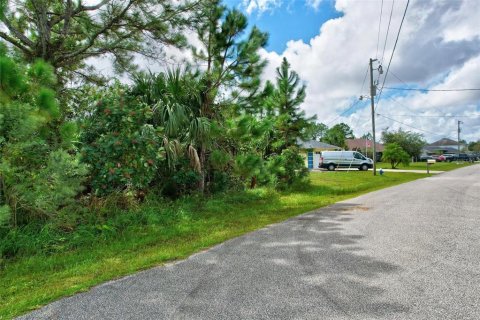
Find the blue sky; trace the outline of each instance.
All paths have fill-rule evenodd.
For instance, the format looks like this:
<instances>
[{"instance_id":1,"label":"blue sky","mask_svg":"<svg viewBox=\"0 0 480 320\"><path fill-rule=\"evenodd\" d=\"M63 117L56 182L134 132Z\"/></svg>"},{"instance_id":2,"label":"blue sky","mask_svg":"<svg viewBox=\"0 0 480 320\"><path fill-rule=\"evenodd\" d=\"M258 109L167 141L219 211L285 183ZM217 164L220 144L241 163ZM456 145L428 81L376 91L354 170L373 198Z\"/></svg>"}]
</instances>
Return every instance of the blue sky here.
<instances>
[{"instance_id":1,"label":"blue sky","mask_svg":"<svg viewBox=\"0 0 480 320\"><path fill-rule=\"evenodd\" d=\"M375 73L374 78L389 87L401 87L438 89L453 88L480 88L480 27L480 0L423 0L411 1L400 34L399 29L408 0L300 0L226 0L225 5L238 8L247 15L250 27L256 25L270 35L268 46L259 53L268 63L264 71L264 80L273 80L283 57L287 58L291 65L307 86L307 96L302 107L308 115L316 115L319 122L329 124L344 122L350 125L358 137L372 129L369 100L358 101L359 95L368 95L368 80L362 85L369 59L382 57L385 45L383 66L385 71L392 56L391 73L386 78ZM386 89L383 93L377 112L383 115L377 118L377 128L408 129L424 134L429 141L456 136L457 123L454 117L441 117L445 115L455 115L464 120L463 136L469 141L480 139L480 91L470 92L433 92L399 91ZM399 35L398 46L393 50L397 34Z\"/></svg>"},{"instance_id":2,"label":"blue sky","mask_svg":"<svg viewBox=\"0 0 480 320\"><path fill-rule=\"evenodd\" d=\"M257 11L252 12L249 16L249 26L255 25L263 31L267 31L270 36L267 50L282 53L286 48L287 42L291 40L302 40L307 44L314 36L318 35L322 24L328 20L340 17L341 13L336 11L334 6L335 2L332 0L327 0L321 1L317 10L308 5L305 1L294 0L280 3L279 6L261 13ZM242 1L236 0L229 0L224 2L228 7L235 7L246 13L245 7Z\"/></svg>"}]
</instances>

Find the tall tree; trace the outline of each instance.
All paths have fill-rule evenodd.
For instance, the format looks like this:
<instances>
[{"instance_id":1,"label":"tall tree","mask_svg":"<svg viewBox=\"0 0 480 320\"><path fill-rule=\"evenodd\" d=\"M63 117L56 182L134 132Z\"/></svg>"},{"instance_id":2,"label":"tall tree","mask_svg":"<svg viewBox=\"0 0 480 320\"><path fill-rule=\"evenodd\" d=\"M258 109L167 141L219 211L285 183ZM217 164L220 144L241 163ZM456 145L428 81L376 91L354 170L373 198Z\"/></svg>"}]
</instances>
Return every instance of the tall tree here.
<instances>
[{"instance_id":1,"label":"tall tree","mask_svg":"<svg viewBox=\"0 0 480 320\"><path fill-rule=\"evenodd\" d=\"M281 66L277 68L277 72L276 87L270 102L277 117L275 127L276 131L278 132L274 146L274 150L278 153L291 146L295 146L298 139L306 139L309 133L309 129L316 117L306 117L305 112L300 107L306 96L306 86L300 84L300 79L297 73L290 69L290 65L285 57L283 60Z\"/></svg>"},{"instance_id":2,"label":"tall tree","mask_svg":"<svg viewBox=\"0 0 480 320\"><path fill-rule=\"evenodd\" d=\"M313 123L308 129L308 138L311 139L321 141L326 134L327 130L328 130L328 126L322 123Z\"/></svg>"},{"instance_id":3,"label":"tall tree","mask_svg":"<svg viewBox=\"0 0 480 320\"><path fill-rule=\"evenodd\" d=\"M386 146L382 157L384 161L390 162L392 170L393 169L394 169L401 163L408 167L410 159L410 158L408 153L404 150L402 148L399 144L395 143L390 143L386 145Z\"/></svg>"},{"instance_id":4,"label":"tall tree","mask_svg":"<svg viewBox=\"0 0 480 320\"><path fill-rule=\"evenodd\" d=\"M373 140L373 135L369 132L366 133L361 136L362 139Z\"/></svg>"},{"instance_id":5,"label":"tall tree","mask_svg":"<svg viewBox=\"0 0 480 320\"><path fill-rule=\"evenodd\" d=\"M100 79L87 68L86 60L108 54L113 57L117 70L131 70L134 53L158 59L158 44L181 44L184 37L178 32L186 22L185 13L199 4L186 1L179 5L175 5L169 0L100 0L94 1L76 0L9 0L4 7L5 11L0 17L0 38L11 45L29 62L41 59L52 65L61 83L74 76L93 81Z\"/></svg>"},{"instance_id":6,"label":"tall tree","mask_svg":"<svg viewBox=\"0 0 480 320\"><path fill-rule=\"evenodd\" d=\"M475 143L475 141L471 141L468 145L468 150L470 151L479 152L480 150L480 140L476 141Z\"/></svg>"},{"instance_id":7,"label":"tall tree","mask_svg":"<svg viewBox=\"0 0 480 320\"><path fill-rule=\"evenodd\" d=\"M346 124L345 123L341 123L335 125L329 129L327 131L323 139L323 141L327 142L328 143L342 148L346 148L346 139L350 139L354 138L353 134L353 130Z\"/></svg>"},{"instance_id":8,"label":"tall tree","mask_svg":"<svg viewBox=\"0 0 480 320\"><path fill-rule=\"evenodd\" d=\"M404 151L408 153L410 157L419 157L422 151L422 149L426 144L422 134L417 133L409 131L405 131L400 128L398 131L389 131L387 128L382 131L382 139L385 144L393 143L397 143Z\"/></svg>"},{"instance_id":9,"label":"tall tree","mask_svg":"<svg viewBox=\"0 0 480 320\"><path fill-rule=\"evenodd\" d=\"M266 62L258 55L258 50L267 44L268 34L261 32L255 25L247 36L243 35L247 29L247 17L237 10L228 10L217 0L209 0L204 4L202 15L206 19L198 26L198 36L203 46L194 50L194 55L197 61L204 65L203 87L201 94L201 103L199 113L200 117L216 121L220 120L225 102L221 102L220 95L230 95L227 100L231 103L232 99L236 99L250 95L260 85L260 75ZM207 154L207 144L203 141L198 141L197 145L201 166L202 177L199 187L203 192L205 185ZM239 88L237 92L232 92L232 88Z\"/></svg>"}]
</instances>

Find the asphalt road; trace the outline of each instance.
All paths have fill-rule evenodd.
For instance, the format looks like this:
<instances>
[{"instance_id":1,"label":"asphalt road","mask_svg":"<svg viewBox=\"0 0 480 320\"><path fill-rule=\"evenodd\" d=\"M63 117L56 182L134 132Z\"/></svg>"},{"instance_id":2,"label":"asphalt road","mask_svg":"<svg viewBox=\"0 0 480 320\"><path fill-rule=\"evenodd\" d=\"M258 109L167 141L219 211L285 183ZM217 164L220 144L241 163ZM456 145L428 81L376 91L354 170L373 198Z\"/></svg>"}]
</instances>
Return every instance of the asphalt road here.
<instances>
[{"instance_id":1,"label":"asphalt road","mask_svg":"<svg viewBox=\"0 0 480 320\"><path fill-rule=\"evenodd\" d=\"M237 238L180 262L156 268L98 286L87 292L60 300L24 317L26 319L480 319L480 165L475 165L372 193L327 207Z\"/></svg>"}]
</instances>

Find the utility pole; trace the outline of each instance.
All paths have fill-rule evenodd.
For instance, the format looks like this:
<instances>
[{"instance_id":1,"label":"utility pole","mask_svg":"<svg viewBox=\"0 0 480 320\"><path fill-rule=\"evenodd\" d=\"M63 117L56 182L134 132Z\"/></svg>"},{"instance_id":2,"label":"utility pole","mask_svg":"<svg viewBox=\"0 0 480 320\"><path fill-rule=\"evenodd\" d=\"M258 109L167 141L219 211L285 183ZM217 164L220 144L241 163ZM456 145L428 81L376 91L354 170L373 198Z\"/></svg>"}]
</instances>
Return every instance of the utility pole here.
<instances>
[{"instance_id":1,"label":"utility pole","mask_svg":"<svg viewBox=\"0 0 480 320\"><path fill-rule=\"evenodd\" d=\"M373 152L372 158L373 162L373 175L376 176L376 148L375 129L375 113L374 98L376 94L376 87L374 83L373 76L373 62L377 60L378 59L372 59L370 58L369 66L370 70L370 88L371 108L372 124Z\"/></svg>"},{"instance_id":2,"label":"utility pole","mask_svg":"<svg viewBox=\"0 0 480 320\"><path fill-rule=\"evenodd\" d=\"M459 120L457 122L457 148L458 146L457 156L459 159L460 149L460 134L461 130L460 126L463 122Z\"/></svg>"}]
</instances>

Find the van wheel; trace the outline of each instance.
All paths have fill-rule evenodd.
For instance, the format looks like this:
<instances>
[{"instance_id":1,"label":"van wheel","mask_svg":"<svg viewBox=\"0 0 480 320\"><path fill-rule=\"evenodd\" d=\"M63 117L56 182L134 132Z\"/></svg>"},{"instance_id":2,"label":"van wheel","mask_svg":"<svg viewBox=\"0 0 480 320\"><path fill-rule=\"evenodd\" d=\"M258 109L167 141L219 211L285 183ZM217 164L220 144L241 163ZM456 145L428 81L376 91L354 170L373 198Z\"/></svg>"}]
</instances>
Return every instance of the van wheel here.
<instances>
[{"instance_id":1,"label":"van wheel","mask_svg":"<svg viewBox=\"0 0 480 320\"><path fill-rule=\"evenodd\" d=\"M329 164L328 167L329 172L330 171L334 171L335 169L335 165L333 164Z\"/></svg>"},{"instance_id":2,"label":"van wheel","mask_svg":"<svg viewBox=\"0 0 480 320\"><path fill-rule=\"evenodd\" d=\"M360 170L363 171L367 171L368 170L368 166L366 164L362 164L364 165L361 165Z\"/></svg>"}]
</instances>

